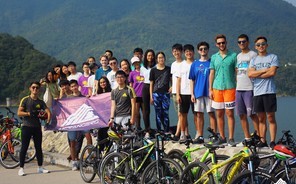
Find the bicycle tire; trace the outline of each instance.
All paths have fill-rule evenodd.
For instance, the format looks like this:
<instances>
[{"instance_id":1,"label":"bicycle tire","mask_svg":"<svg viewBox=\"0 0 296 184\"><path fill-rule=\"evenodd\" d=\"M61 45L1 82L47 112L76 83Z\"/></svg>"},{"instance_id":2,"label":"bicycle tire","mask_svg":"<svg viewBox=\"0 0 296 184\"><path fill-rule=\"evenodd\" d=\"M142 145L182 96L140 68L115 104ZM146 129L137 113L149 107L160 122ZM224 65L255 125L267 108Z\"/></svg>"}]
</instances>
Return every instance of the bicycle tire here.
<instances>
[{"instance_id":1,"label":"bicycle tire","mask_svg":"<svg viewBox=\"0 0 296 184\"><path fill-rule=\"evenodd\" d=\"M20 151L22 144L20 140L16 139L12 139L11 141L13 148L14 152L12 153L9 152L8 146L8 142L3 143L0 149L1 156L0 157L0 164L7 169L12 169L18 167L20 163L19 161Z\"/></svg>"},{"instance_id":2,"label":"bicycle tire","mask_svg":"<svg viewBox=\"0 0 296 184\"><path fill-rule=\"evenodd\" d=\"M239 174L235 177L231 183L236 184L250 184L248 183L257 184L275 184L277 181L277 179L273 176L264 171L255 171L254 173L254 177L255 181L251 181L251 172L249 170L245 170L245 171Z\"/></svg>"},{"instance_id":3,"label":"bicycle tire","mask_svg":"<svg viewBox=\"0 0 296 184\"><path fill-rule=\"evenodd\" d=\"M82 153L81 154L79 162L80 174L81 178L87 183L90 183L94 179L98 169L97 167L97 163L95 162L99 161L97 159L95 147L92 145L86 145L83 149Z\"/></svg>"},{"instance_id":4,"label":"bicycle tire","mask_svg":"<svg viewBox=\"0 0 296 184\"><path fill-rule=\"evenodd\" d=\"M182 150L176 149L172 149L172 150L168 152L167 157L174 160L179 163L179 165L183 168L185 168L189 163L187 159L184 155L184 152L180 151Z\"/></svg>"},{"instance_id":5,"label":"bicycle tire","mask_svg":"<svg viewBox=\"0 0 296 184\"><path fill-rule=\"evenodd\" d=\"M280 178L284 180L286 182L290 184L296 184L296 168L290 167L288 175L289 178L287 178L286 171L284 166L281 166L280 168L276 170L274 174L275 178L280 179ZM272 172L271 174L273 174Z\"/></svg>"},{"instance_id":6,"label":"bicycle tire","mask_svg":"<svg viewBox=\"0 0 296 184\"><path fill-rule=\"evenodd\" d=\"M117 164L121 162L126 156L125 156L122 154L117 152L113 152L113 153L108 154L101 166L102 167L101 176L101 183L104 184L112 184L110 183L124 184L125 180L117 177L116 176L124 176L128 173L125 173L127 169L128 165L127 163L122 163L118 168L118 165Z\"/></svg>"},{"instance_id":7,"label":"bicycle tire","mask_svg":"<svg viewBox=\"0 0 296 184\"><path fill-rule=\"evenodd\" d=\"M180 176L179 184L187 184L196 183L200 184L203 183L210 184L214 184L214 178L212 174L213 173L210 173L206 176L202 178L196 174L196 171L198 171L201 173L209 171L209 168L205 163L197 161L194 161L187 166L182 173L181 178ZM196 182L200 179L202 180L200 182Z\"/></svg>"},{"instance_id":8,"label":"bicycle tire","mask_svg":"<svg viewBox=\"0 0 296 184\"><path fill-rule=\"evenodd\" d=\"M162 158L162 159L157 161L157 160L154 161L148 165L142 174L141 179L141 183L143 184L162 183L168 183L172 184L177 183L180 178L182 172L182 168L175 160L168 158ZM157 178L157 164L158 164L160 171L159 176L160 180L158 183Z\"/></svg>"}]
</instances>

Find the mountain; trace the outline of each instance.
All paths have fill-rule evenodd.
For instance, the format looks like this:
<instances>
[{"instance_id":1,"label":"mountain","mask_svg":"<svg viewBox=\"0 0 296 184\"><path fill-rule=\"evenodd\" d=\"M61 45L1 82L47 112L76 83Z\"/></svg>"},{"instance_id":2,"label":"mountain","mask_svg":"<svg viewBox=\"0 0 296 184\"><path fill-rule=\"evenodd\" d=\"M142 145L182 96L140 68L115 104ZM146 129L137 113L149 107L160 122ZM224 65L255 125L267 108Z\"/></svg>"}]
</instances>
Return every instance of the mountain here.
<instances>
[{"instance_id":1,"label":"mountain","mask_svg":"<svg viewBox=\"0 0 296 184\"><path fill-rule=\"evenodd\" d=\"M6 97L10 97L14 103L18 101L21 97L28 94L28 89L29 83L40 79L45 76L46 72L55 64L62 64L61 61L58 61L52 57L39 51L34 49L33 45L23 38L19 36L13 37L7 34L0 34L0 90L0 103L3 104Z\"/></svg>"},{"instance_id":2,"label":"mountain","mask_svg":"<svg viewBox=\"0 0 296 184\"><path fill-rule=\"evenodd\" d=\"M214 41L215 35L221 33L226 34L230 50L238 51L236 40L238 35L242 33L248 34L251 40L251 48L254 48L253 40L259 35L263 35L267 37L269 45L268 51L279 56L281 66L276 77L279 94L284 95L296 95L295 45L296 41L296 7L283 0L251 0L247 1L239 0L208 0L204 1L182 0L155 0L102 0L98 1L94 0L53 0L49 1L31 0L22 1L16 0L0 0L0 32L8 34L1 34L0 41L0 102L7 96L14 98L19 97L20 92L24 91L28 82L34 79L38 79L45 74L50 67L59 60L66 62L73 60L80 64L89 56L99 57L107 49L111 49L118 59L126 58L131 59L134 47L141 47L145 50L151 48L157 51L164 51L167 56L168 63L172 63L171 47L174 43L191 44L195 46L201 41L206 41L210 43L210 54L216 52Z\"/></svg>"},{"instance_id":3,"label":"mountain","mask_svg":"<svg viewBox=\"0 0 296 184\"><path fill-rule=\"evenodd\" d=\"M234 1L230 0L209 0L205 1L175 0L168 1L164 0L139 0L135 1L121 0L102 0L98 1L92 0L70 0L53 0L49 1L29 0L24 1L14 0L0 0L0 32L4 32L14 35L21 35L32 43L37 49L65 62L72 60L81 63L90 55L98 58L106 49L111 49L119 59L124 58L131 58L134 47L152 48L157 51L161 50L165 51L171 60L170 48L175 42L196 44L200 41L205 40L211 44L211 53L215 52L214 41L214 36L219 33L223 33L227 35L230 49L237 51L236 39L239 34L246 33L250 36L251 40L260 35L264 35L268 38L271 52L278 54L283 63L291 62L296 63L294 56L294 48L296 40L296 7L282 0L249 0L248 2L241 0Z\"/></svg>"}]
</instances>

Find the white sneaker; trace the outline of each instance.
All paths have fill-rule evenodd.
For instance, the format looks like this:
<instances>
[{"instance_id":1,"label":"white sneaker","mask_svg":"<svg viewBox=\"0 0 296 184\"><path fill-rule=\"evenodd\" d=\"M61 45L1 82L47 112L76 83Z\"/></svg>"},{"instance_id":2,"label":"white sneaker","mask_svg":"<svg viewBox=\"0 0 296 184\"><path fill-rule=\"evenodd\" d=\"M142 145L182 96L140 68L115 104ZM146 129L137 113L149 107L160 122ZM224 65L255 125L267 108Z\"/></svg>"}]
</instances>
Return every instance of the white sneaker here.
<instances>
[{"instance_id":1,"label":"white sneaker","mask_svg":"<svg viewBox=\"0 0 296 184\"><path fill-rule=\"evenodd\" d=\"M77 171L78 169L78 162L76 161L72 161L72 171Z\"/></svg>"},{"instance_id":2,"label":"white sneaker","mask_svg":"<svg viewBox=\"0 0 296 184\"><path fill-rule=\"evenodd\" d=\"M50 171L45 169L41 167L38 167L37 169L37 173L49 173Z\"/></svg>"},{"instance_id":3,"label":"white sneaker","mask_svg":"<svg viewBox=\"0 0 296 184\"><path fill-rule=\"evenodd\" d=\"M21 176L25 176L24 169L22 168L20 168L18 172L18 175Z\"/></svg>"},{"instance_id":4,"label":"white sneaker","mask_svg":"<svg viewBox=\"0 0 296 184\"><path fill-rule=\"evenodd\" d=\"M148 138L146 139L150 138L150 136L149 132L146 132L145 134L145 138Z\"/></svg>"}]
</instances>

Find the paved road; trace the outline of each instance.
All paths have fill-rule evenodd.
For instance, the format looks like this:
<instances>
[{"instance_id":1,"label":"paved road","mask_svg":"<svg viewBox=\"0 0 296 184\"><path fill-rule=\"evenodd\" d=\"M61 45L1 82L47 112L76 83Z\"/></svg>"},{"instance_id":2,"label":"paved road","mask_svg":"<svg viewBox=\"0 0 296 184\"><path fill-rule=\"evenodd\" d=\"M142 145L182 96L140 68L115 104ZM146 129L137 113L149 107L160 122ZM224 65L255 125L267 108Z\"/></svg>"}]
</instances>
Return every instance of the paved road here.
<instances>
[{"instance_id":1,"label":"paved road","mask_svg":"<svg viewBox=\"0 0 296 184\"><path fill-rule=\"evenodd\" d=\"M7 169L3 168L0 164L0 184L85 184L85 182L81 179L79 171L72 171L69 167L65 167L56 165L53 165L45 163L44 166L47 169L51 171L51 173L45 174L37 174L37 163L38 162L34 161L25 165L25 170L26 176L18 176L17 173L19 168L11 169ZM99 179L97 176L93 181L92 183L99 183Z\"/></svg>"}]
</instances>

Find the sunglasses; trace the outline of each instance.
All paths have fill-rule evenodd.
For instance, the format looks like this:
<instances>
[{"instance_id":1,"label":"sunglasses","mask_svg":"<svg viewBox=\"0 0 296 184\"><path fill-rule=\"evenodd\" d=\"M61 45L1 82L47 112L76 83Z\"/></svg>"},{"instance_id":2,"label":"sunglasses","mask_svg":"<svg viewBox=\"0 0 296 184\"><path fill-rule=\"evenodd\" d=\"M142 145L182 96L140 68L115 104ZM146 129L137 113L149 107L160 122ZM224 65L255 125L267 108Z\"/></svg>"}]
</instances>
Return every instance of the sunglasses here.
<instances>
[{"instance_id":1,"label":"sunglasses","mask_svg":"<svg viewBox=\"0 0 296 184\"><path fill-rule=\"evenodd\" d=\"M199 48L199 51L207 51L209 49L207 48Z\"/></svg>"},{"instance_id":2,"label":"sunglasses","mask_svg":"<svg viewBox=\"0 0 296 184\"><path fill-rule=\"evenodd\" d=\"M247 40L241 40L243 41L238 41L238 44L243 44L247 42Z\"/></svg>"},{"instance_id":3,"label":"sunglasses","mask_svg":"<svg viewBox=\"0 0 296 184\"><path fill-rule=\"evenodd\" d=\"M115 63L117 62L111 62L108 64L113 65L117 64Z\"/></svg>"},{"instance_id":4,"label":"sunglasses","mask_svg":"<svg viewBox=\"0 0 296 184\"><path fill-rule=\"evenodd\" d=\"M256 47L265 46L268 44L265 42L261 42L263 43L259 43L255 44Z\"/></svg>"},{"instance_id":5,"label":"sunglasses","mask_svg":"<svg viewBox=\"0 0 296 184\"><path fill-rule=\"evenodd\" d=\"M38 91L39 87L37 86L33 86L30 88L35 89L37 89Z\"/></svg>"},{"instance_id":6,"label":"sunglasses","mask_svg":"<svg viewBox=\"0 0 296 184\"><path fill-rule=\"evenodd\" d=\"M220 44L225 45L225 42L217 42L217 45L222 45Z\"/></svg>"}]
</instances>

